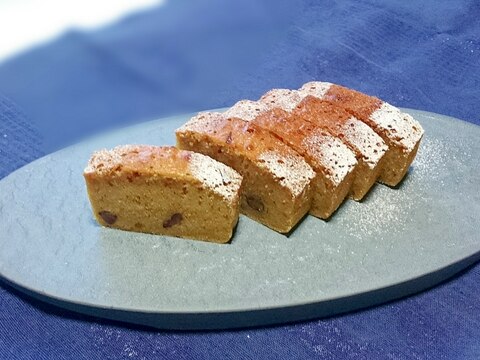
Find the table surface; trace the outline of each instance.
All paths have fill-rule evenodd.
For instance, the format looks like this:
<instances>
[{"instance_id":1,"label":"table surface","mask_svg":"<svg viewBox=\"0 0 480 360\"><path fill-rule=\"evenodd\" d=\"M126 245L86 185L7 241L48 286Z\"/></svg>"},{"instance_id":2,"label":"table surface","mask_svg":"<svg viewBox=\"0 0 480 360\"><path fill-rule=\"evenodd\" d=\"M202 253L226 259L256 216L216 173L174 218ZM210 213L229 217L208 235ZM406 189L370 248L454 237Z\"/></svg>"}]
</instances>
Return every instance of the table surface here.
<instances>
[{"instance_id":1,"label":"table surface","mask_svg":"<svg viewBox=\"0 0 480 360\"><path fill-rule=\"evenodd\" d=\"M30 50L0 63L0 178L35 159L102 131L170 115L228 106L243 98L254 99L273 87L296 88L309 80L323 80L342 84L382 98L392 104L450 115L479 125L480 43L480 6L475 0L440 3L432 0L410 5L401 1L301 1L294 3L285 1L183 1L172 2L132 15L112 25L93 31L69 31L51 43ZM10 359L142 359L159 358L202 359L227 358L430 359L480 359L480 265L476 264L454 278L420 294L369 309L330 318L279 326L227 331L199 332L162 331L85 316L44 304L17 291L0 281L0 354Z\"/></svg>"}]
</instances>

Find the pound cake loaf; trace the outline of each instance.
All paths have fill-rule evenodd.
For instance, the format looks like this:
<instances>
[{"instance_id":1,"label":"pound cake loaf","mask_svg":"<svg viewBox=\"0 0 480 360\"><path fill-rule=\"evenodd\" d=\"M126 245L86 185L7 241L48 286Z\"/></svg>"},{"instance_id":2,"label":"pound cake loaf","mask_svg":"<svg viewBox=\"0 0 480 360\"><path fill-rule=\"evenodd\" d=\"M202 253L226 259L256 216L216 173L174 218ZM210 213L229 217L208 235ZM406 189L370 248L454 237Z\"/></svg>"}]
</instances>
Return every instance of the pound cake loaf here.
<instances>
[{"instance_id":1,"label":"pound cake loaf","mask_svg":"<svg viewBox=\"0 0 480 360\"><path fill-rule=\"evenodd\" d=\"M384 140L388 147L383 162L379 178L380 181L390 186L395 186L401 181L415 157L424 132L420 124L408 114L403 113L397 108L377 98L337 85L325 82L310 82L301 87L300 91L331 102L343 108L372 128Z\"/></svg>"},{"instance_id":2,"label":"pound cake loaf","mask_svg":"<svg viewBox=\"0 0 480 360\"><path fill-rule=\"evenodd\" d=\"M313 191L313 200L310 214L323 219L328 219L343 201L349 192L354 178L354 170L357 163L353 153L339 140L312 124L297 117L293 117L286 111L275 107L269 110L269 106L261 102L243 100L236 104L226 112L225 116L239 117L248 121L255 125L271 132L289 146L302 155L314 170L316 175L312 183Z\"/></svg>"},{"instance_id":3,"label":"pound cake loaf","mask_svg":"<svg viewBox=\"0 0 480 360\"><path fill-rule=\"evenodd\" d=\"M204 155L171 147L162 147L143 145L125 145L109 150L98 151L93 154L84 172L87 189L95 218L101 225L125 230L195 239L219 243L224 243L229 241L239 216L239 198L241 189L242 177L231 168Z\"/></svg>"},{"instance_id":4,"label":"pound cake loaf","mask_svg":"<svg viewBox=\"0 0 480 360\"><path fill-rule=\"evenodd\" d=\"M308 211L311 205L311 182L315 175L312 169L299 154L281 142L268 132L240 119L234 118L226 118L222 113L200 113L176 131L177 144L179 148L197 151L212 157L230 166L242 174L244 180L241 198L241 212L253 219L281 233L289 232Z\"/></svg>"},{"instance_id":5,"label":"pound cake loaf","mask_svg":"<svg viewBox=\"0 0 480 360\"><path fill-rule=\"evenodd\" d=\"M358 163L355 169L355 177L350 190L350 196L355 200L359 201L365 196L378 178L381 167L381 161L387 149L386 144L371 128L346 111L327 102L299 91L283 89L275 89L268 92L261 98L261 102L271 107L279 107L290 112L293 116L312 123L344 142L356 156Z\"/></svg>"}]
</instances>

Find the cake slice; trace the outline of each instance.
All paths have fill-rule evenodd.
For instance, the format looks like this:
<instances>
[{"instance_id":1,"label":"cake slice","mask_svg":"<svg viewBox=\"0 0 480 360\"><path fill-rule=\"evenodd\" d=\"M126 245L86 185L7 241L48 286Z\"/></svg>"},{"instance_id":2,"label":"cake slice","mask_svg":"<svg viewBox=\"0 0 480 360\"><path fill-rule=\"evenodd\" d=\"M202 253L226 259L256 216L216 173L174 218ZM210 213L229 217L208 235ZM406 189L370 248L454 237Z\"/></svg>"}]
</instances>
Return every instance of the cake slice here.
<instances>
[{"instance_id":1,"label":"cake slice","mask_svg":"<svg viewBox=\"0 0 480 360\"><path fill-rule=\"evenodd\" d=\"M283 89L275 89L268 92L262 97L261 102L271 107L279 107L306 121L310 122L320 127L346 144L355 155L358 163L355 169L355 177L350 190L351 197L355 200L361 200L368 192L378 178L381 167L380 163L387 149L386 144L372 129L346 111L332 104L309 95L305 92Z\"/></svg>"},{"instance_id":2,"label":"cake slice","mask_svg":"<svg viewBox=\"0 0 480 360\"><path fill-rule=\"evenodd\" d=\"M314 183L314 189L313 200L310 214L323 219L329 218L341 204L349 193L355 177L355 170L357 162L353 153L339 140L321 129L298 118L290 116L286 111L275 108L258 116L252 123L258 126L267 129L273 133L303 156L316 172L316 177Z\"/></svg>"},{"instance_id":3,"label":"cake slice","mask_svg":"<svg viewBox=\"0 0 480 360\"><path fill-rule=\"evenodd\" d=\"M292 114L312 123L320 127L341 140L355 153L358 164L356 169L355 178L350 193L354 200L361 200L368 192L378 178L382 167L384 156L388 148L382 138L377 134L367 125L349 113L331 103L312 96L308 96L299 104Z\"/></svg>"},{"instance_id":4,"label":"cake slice","mask_svg":"<svg viewBox=\"0 0 480 360\"><path fill-rule=\"evenodd\" d=\"M346 110L369 126L384 140L388 147L383 162L379 178L380 181L390 186L395 186L401 181L415 157L424 132L420 124L411 116L402 112L397 108L377 98L334 84L323 82L310 82L303 86L300 91L328 101Z\"/></svg>"},{"instance_id":5,"label":"cake slice","mask_svg":"<svg viewBox=\"0 0 480 360\"><path fill-rule=\"evenodd\" d=\"M176 131L177 144L179 148L197 151L212 157L230 166L239 172L244 178L241 200L241 212L246 215L276 231L284 233L289 232L308 211L311 204L311 188L310 184L315 175L311 168L300 155L281 142L268 132L240 119L232 118L228 119L220 113L200 113Z\"/></svg>"},{"instance_id":6,"label":"cake slice","mask_svg":"<svg viewBox=\"0 0 480 360\"><path fill-rule=\"evenodd\" d=\"M219 243L224 243L229 241L239 216L239 200L242 178L237 172L225 165L201 154L172 147L162 147L143 145L125 145L109 150L98 151L93 154L84 172L84 176L94 216L101 225L125 230L195 239Z\"/></svg>"},{"instance_id":7,"label":"cake slice","mask_svg":"<svg viewBox=\"0 0 480 360\"><path fill-rule=\"evenodd\" d=\"M328 219L343 201L349 192L354 178L354 170L357 163L354 155L343 143L320 128L297 117L292 117L290 113L277 107L270 108L266 103L243 100L236 104L224 114L228 117L238 117L246 120L257 126L269 131L279 138L286 144L301 154L314 170L316 175L312 183L313 191L313 200L310 214L323 219Z\"/></svg>"}]
</instances>

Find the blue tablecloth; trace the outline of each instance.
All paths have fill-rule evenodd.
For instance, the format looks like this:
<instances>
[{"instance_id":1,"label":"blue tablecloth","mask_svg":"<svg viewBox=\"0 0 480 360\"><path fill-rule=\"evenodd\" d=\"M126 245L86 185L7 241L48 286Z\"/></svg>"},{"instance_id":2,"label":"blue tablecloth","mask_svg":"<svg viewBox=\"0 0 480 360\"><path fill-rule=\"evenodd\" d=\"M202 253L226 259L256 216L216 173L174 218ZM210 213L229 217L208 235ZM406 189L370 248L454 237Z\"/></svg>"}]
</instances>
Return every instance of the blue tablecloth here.
<instances>
[{"instance_id":1,"label":"blue tablecloth","mask_svg":"<svg viewBox=\"0 0 480 360\"><path fill-rule=\"evenodd\" d=\"M430 0L421 2L355 0L337 1L177 1L133 15L111 26L91 32L71 31L49 44L33 49L0 64L0 178L32 160L103 130L174 114L228 106L243 98L255 99L267 90L276 87L296 88L313 79L339 83L380 97L396 105L442 113L480 124L480 4L477 0L444 2ZM59 309L30 298L0 282L0 359L147 359L156 358L203 359L230 358L263 359L308 358L348 359L480 359L480 268L477 264L450 280L426 292L370 309L331 318L273 327L214 332L182 332L160 331L86 316Z\"/></svg>"}]
</instances>

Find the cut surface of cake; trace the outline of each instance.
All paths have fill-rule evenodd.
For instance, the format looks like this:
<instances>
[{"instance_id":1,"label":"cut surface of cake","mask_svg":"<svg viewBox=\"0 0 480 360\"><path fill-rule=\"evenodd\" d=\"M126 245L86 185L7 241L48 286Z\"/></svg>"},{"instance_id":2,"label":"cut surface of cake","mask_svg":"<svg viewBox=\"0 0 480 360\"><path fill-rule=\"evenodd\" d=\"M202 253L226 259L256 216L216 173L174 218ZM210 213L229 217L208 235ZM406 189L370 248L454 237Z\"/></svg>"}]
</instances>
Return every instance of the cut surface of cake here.
<instances>
[{"instance_id":1,"label":"cut surface of cake","mask_svg":"<svg viewBox=\"0 0 480 360\"><path fill-rule=\"evenodd\" d=\"M312 206L309 214L324 219L329 218L346 198L354 181L357 162L353 153L338 139L332 136L320 128L297 117L293 117L284 110L275 108L259 115L252 123L273 133L303 156L316 172L316 176L313 183L314 189Z\"/></svg>"},{"instance_id":2,"label":"cut surface of cake","mask_svg":"<svg viewBox=\"0 0 480 360\"><path fill-rule=\"evenodd\" d=\"M179 148L197 151L212 157L230 166L243 175L243 189L241 199L241 212L255 220L279 232L285 233L290 231L308 211L311 205L311 182L315 175L312 169L299 154L281 142L268 132L245 121L237 118L226 118L222 113L200 113L176 131L177 144Z\"/></svg>"},{"instance_id":3,"label":"cut surface of cake","mask_svg":"<svg viewBox=\"0 0 480 360\"><path fill-rule=\"evenodd\" d=\"M355 177L351 190L351 195L354 200L361 200L368 192L378 178L383 164L383 158L388 148L382 138L377 134L367 125L349 113L331 103L312 96L307 96L297 107L292 113L293 116L297 116L318 126L326 130L332 135L343 141L356 155L358 163L356 170Z\"/></svg>"},{"instance_id":4,"label":"cut surface of cake","mask_svg":"<svg viewBox=\"0 0 480 360\"><path fill-rule=\"evenodd\" d=\"M242 177L231 168L204 155L171 147L164 147L145 145L123 145L110 150L101 150L93 154L84 172L87 189L95 218L103 226L132 231L195 239L220 243L224 243L229 241L239 216L239 198L241 189Z\"/></svg>"},{"instance_id":5,"label":"cut surface of cake","mask_svg":"<svg viewBox=\"0 0 480 360\"><path fill-rule=\"evenodd\" d=\"M350 190L350 196L355 200L361 200L370 189L378 178L381 167L380 163L388 148L384 142L370 127L359 120L346 111L328 102L319 99L304 92L285 89L273 89L262 96L260 102L269 108L278 107L289 112L294 116L315 124L343 142L355 153L358 163L355 172L355 178Z\"/></svg>"},{"instance_id":6,"label":"cut surface of cake","mask_svg":"<svg viewBox=\"0 0 480 360\"><path fill-rule=\"evenodd\" d=\"M380 173L379 180L387 185L396 186L403 178L414 159L424 132L420 124L411 116L402 112L397 108L379 99L342 86L325 82L311 82L305 84L300 91L331 102L343 108L372 128L387 144L388 148L383 160L382 169Z\"/></svg>"},{"instance_id":7,"label":"cut surface of cake","mask_svg":"<svg viewBox=\"0 0 480 360\"><path fill-rule=\"evenodd\" d=\"M312 183L313 189L313 200L310 214L323 219L328 219L343 201L348 193L353 181L356 162L354 155L343 143L318 127L297 117L292 117L290 113L275 106L271 103L267 104L261 101L242 100L226 111L224 116L242 118L257 126L269 131L295 150L310 164L316 173L315 179Z\"/></svg>"}]
</instances>

